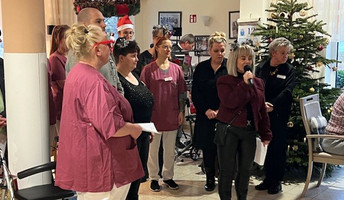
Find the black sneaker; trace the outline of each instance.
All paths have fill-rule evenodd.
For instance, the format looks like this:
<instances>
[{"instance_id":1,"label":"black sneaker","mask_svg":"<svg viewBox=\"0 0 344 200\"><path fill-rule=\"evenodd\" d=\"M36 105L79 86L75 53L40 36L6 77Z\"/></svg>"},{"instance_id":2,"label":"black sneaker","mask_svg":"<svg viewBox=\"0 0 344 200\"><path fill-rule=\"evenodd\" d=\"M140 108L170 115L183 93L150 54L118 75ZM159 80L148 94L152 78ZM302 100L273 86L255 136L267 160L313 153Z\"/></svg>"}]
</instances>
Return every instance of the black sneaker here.
<instances>
[{"instance_id":1,"label":"black sneaker","mask_svg":"<svg viewBox=\"0 0 344 200\"><path fill-rule=\"evenodd\" d=\"M150 185L150 189L154 192L159 192L161 190L161 186L159 184L157 180L152 180Z\"/></svg>"},{"instance_id":2,"label":"black sneaker","mask_svg":"<svg viewBox=\"0 0 344 200\"><path fill-rule=\"evenodd\" d=\"M167 184L170 189L174 190L178 190L179 188L178 184L176 184L174 180L170 179L168 180L163 180L164 183Z\"/></svg>"},{"instance_id":3,"label":"black sneaker","mask_svg":"<svg viewBox=\"0 0 344 200\"><path fill-rule=\"evenodd\" d=\"M268 188L268 194L276 194L282 191L282 185L280 184L276 184L278 185L273 185Z\"/></svg>"},{"instance_id":4,"label":"black sneaker","mask_svg":"<svg viewBox=\"0 0 344 200\"><path fill-rule=\"evenodd\" d=\"M268 185L266 181L264 181L258 185L255 186L255 189L258 190L267 190L269 187L269 183Z\"/></svg>"}]
</instances>

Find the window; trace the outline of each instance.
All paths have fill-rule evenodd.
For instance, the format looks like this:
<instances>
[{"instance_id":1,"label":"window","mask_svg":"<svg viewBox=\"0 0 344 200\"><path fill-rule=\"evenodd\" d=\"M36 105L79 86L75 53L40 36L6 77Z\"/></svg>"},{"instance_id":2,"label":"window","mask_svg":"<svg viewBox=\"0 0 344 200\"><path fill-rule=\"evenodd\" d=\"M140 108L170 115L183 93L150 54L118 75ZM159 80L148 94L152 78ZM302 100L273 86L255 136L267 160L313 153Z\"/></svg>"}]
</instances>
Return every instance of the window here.
<instances>
[{"instance_id":1,"label":"window","mask_svg":"<svg viewBox=\"0 0 344 200\"><path fill-rule=\"evenodd\" d=\"M117 29L117 25L118 17L112 16L114 17L106 18L105 17L105 22L106 26L105 30L107 34L109 39L110 39L116 40L118 38Z\"/></svg>"},{"instance_id":2,"label":"window","mask_svg":"<svg viewBox=\"0 0 344 200\"><path fill-rule=\"evenodd\" d=\"M323 28L332 36L329 44L326 48L326 58L331 59L335 59L340 61L343 63L334 63L330 65L330 68L326 67L325 70L325 82L329 84L333 87L337 87L344 88L344 11L344 4L342 0L326 0L328 1L320 0L314 0L310 1L306 1L310 4L313 4L314 9L314 13L309 14L318 14L318 20L323 20L326 24ZM338 70L333 70L334 66Z\"/></svg>"}]
</instances>

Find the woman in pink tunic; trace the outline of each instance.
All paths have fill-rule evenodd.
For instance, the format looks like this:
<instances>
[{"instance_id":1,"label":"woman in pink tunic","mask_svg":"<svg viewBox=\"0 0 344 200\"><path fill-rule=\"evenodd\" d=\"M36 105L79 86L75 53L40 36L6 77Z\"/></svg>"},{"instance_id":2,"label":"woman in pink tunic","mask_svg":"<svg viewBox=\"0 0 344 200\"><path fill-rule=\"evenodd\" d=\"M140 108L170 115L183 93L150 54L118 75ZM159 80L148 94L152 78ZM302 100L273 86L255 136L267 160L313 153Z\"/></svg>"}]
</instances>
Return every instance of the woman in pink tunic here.
<instances>
[{"instance_id":1,"label":"woman in pink tunic","mask_svg":"<svg viewBox=\"0 0 344 200\"><path fill-rule=\"evenodd\" d=\"M163 182L171 189L177 190L180 187L173 181L175 152L174 151L177 130L184 120L184 114L186 91L187 89L182 70L178 65L168 61L171 54L172 42L166 37L162 37L156 42L155 50L156 60L145 66L141 74L141 79L147 86L149 90L153 93L154 103L152 115L152 119L159 133L155 135L150 146L148 162L148 169L151 182L150 188L152 191L159 192L161 188L158 181L159 179L159 175L158 152L161 138L163 141L163 147L164 151L163 160L163 167L162 174Z\"/></svg>"},{"instance_id":2,"label":"woman in pink tunic","mask_svg":"<svg viewBox=\"0 0 344 200\"><path fill-rule=\"evenodd\" d=\"M113 43L112 39L107 41L106 35L98 26L73 25L71 29L67 31L66 44L80 60L70 72L65 82L64 95L61 119L61 125L55 184L64 189L77 190L78 199L92 200L97 199L125 199L131 183L144 175L135 141L143 131L140 126L132 123L132 111L129 102L97 71L108 61Z\"/></svg>"},{"instance_id":3,"label":"woman in pink tunic","mask_svg":"<svg viewBox=\"0 0 344 200\"><path fill-rule=\"evenodd\" d=\"M57 128L59 131L59 121L60 123L62 104L64 83L66 78L65 66L67 58L68 49L65 42L65 33L70 27L66 25L58 25L54 27L52 34L52 38L49 61L50 63L51 86L53 95L53 99L56 107L57 117Z\"/></svg>"}]
</instances>

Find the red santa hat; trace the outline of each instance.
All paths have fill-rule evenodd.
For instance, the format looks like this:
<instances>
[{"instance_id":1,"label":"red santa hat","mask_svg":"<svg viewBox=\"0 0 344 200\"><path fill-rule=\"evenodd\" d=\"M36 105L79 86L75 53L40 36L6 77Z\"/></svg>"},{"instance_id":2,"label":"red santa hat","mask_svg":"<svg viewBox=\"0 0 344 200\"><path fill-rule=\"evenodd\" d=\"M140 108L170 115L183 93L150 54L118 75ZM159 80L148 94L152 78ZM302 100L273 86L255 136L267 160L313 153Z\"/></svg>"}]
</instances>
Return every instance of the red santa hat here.
<instances>
[{"instance_id":1,"label":"red santa hat","mask_svg":"<svg viewBox=\"0 0 344 200\"><path fill-rule=\"evenodd\" d=\"M130 16L126 15L124 16L118 20L117 26L117 30L118 32L128 28L134 29L134 25L133 24L129 18L129 17Z\"/></svg>"}]
</instances>

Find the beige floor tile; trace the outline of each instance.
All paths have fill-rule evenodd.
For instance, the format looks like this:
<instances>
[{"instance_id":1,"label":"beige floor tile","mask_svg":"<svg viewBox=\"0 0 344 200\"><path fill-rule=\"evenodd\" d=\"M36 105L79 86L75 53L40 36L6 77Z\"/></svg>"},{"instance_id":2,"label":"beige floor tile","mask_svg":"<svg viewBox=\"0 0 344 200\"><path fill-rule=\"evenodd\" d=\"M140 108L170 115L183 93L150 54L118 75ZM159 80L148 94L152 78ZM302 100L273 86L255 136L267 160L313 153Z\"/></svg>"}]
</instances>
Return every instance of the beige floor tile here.
<instances>
[{"instance_id":1,"label":"beige floor tile","mask_svg":"<svg viewBox=\"0 0 344 200\"><path fill-rule=\"evenodd\" d=\"M183 200L218 200L219 198L217 188L211 192L205 191L204 188L206 177L199 166L203 162L201 158L195 161L187 157L179 157L183 158L184 162L177 162L175 166L175 174L174 179L179 185L179 190L171 190L160 180L162 188L161 192L154 192L150 191L150 180L142 184L139 192L140 200L176 200L174 199ZM314 181L311 182L305 197L301 198L300 197L304 187L303 178L301 181L287 182L282 184L283 192L275 195L270 195L265 191L258 191L253 188L263 180L252 176L250 180L248 195L247 199L250 200L344 200L344 168L339 168L334 170L331 177L326 177L323 181L320 187L316 187L317 176L313 177ZM234 185L232 191L232 200L236 200Z\"/></svg>"}]
</instances>

